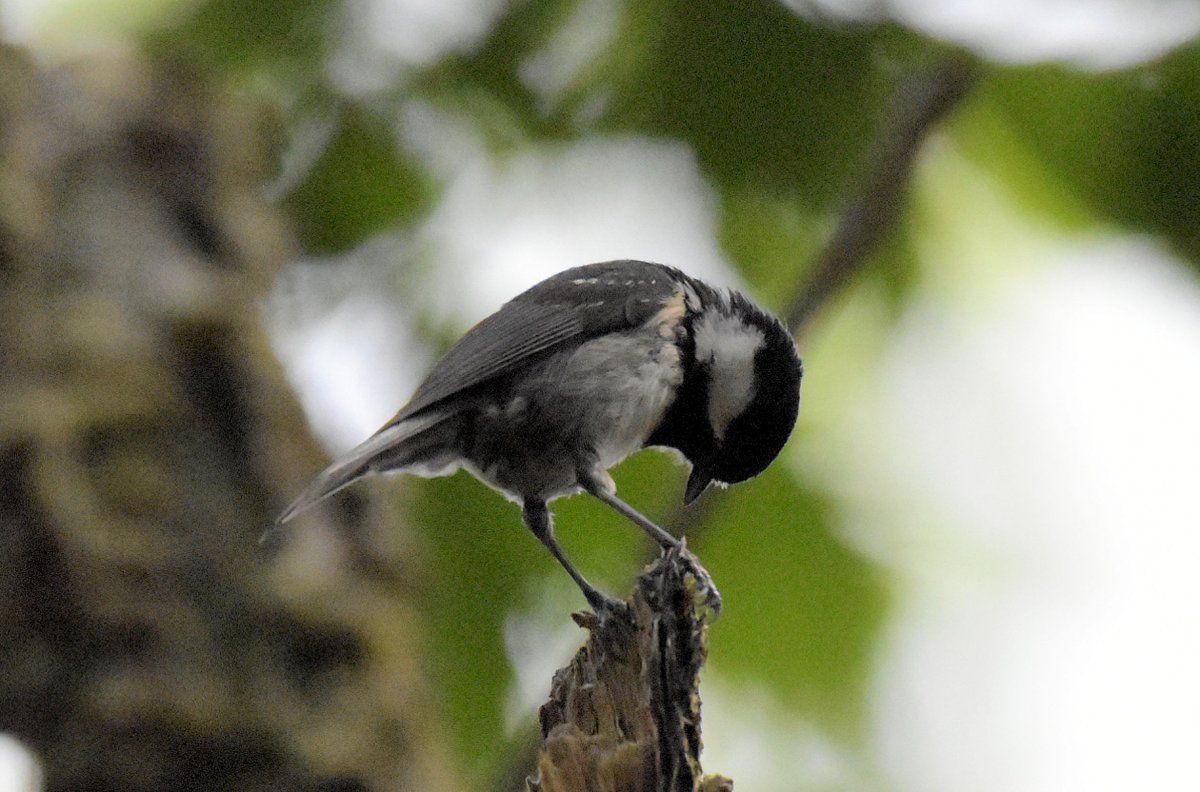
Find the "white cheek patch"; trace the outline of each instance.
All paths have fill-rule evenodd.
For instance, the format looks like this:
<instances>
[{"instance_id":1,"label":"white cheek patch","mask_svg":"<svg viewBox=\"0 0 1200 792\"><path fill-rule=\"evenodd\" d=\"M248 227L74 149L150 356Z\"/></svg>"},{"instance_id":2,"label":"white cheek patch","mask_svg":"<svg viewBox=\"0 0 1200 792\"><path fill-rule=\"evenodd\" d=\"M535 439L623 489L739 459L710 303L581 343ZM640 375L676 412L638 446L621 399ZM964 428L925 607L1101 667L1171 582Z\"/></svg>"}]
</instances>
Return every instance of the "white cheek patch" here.
<instances>
[{"instance_id":1,"label":"white cheek patch","mask_svg":"<svg viewBox=\"0 0 1200 792\"><path fill-rule=\"evenodd\" d=\"M711 372L708 402L708 417L715 436L721 440L730 423L747 408L755 394L754 356L764 343L763 333L758 328L746 325L737 318L709 313L703 316L695 325L694 334L697 362L710 364Z\"/></svg>"}]
</instances>

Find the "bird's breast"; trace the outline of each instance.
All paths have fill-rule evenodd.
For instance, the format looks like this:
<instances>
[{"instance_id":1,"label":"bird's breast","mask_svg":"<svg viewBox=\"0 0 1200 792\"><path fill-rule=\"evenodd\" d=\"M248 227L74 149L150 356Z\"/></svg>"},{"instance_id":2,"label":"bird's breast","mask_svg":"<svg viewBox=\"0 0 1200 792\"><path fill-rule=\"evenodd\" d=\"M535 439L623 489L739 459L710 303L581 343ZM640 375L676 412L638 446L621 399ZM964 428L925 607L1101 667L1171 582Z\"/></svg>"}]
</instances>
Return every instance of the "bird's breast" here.
<instances>
[{"instance_id":1,"label":"bird's breast","mask_svg":"<svg viewBox=\"0 0 1200 792\"><path fill-rule=\"evenodd\" d=\"M549 499L575 490L579 465L586 463L606 470L642 447L670 406L684 375L676 342L649 328L590 339L574 349L550 357L518 379L504 398L479 412L474 450L469 454L472 466L484 480L513 495Z\"/></svg>"},{"instance_id":2,"label":"bird's breast","mask_svg":"<svg viewBox=\"0 0 1200 792\"><path fill-rule=\"evenodd\" d=\"M607 469L641 448L668 409L683 378L679 349L674 342L657 333L631 333L604 337L588 342L579 349L564 373L570 382L576 383L576 399L580 409L578 435L582 441L591 443L603 468Z\"/></svg>"}]
</instances>

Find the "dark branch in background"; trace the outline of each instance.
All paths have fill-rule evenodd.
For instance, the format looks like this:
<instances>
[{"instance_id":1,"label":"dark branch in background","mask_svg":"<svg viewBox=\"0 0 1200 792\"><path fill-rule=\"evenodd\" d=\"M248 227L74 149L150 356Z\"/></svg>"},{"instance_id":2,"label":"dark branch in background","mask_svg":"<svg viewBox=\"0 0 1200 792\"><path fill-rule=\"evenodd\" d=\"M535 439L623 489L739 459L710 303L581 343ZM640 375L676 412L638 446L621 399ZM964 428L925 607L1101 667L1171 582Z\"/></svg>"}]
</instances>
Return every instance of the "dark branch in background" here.
<instances>
[{"instance_id":1,"label":"dark branch in background","mask_svg":"<svg viewBox=\"0 0 1200 792\"><path fill-rule=\"evenodd\" d=\"M975 80L975 68L964 56L955 56L929 71L908 77L897 87L884 118L882 129L869 156L865 178L851 195L834 232L812 270L805 285L800 289L787 310L786 321L793 333L799 335L821 306L843 289L863 270L873 254L898 224L915 157L930 130L966 96Z\"/></svg>"}]
</instances>

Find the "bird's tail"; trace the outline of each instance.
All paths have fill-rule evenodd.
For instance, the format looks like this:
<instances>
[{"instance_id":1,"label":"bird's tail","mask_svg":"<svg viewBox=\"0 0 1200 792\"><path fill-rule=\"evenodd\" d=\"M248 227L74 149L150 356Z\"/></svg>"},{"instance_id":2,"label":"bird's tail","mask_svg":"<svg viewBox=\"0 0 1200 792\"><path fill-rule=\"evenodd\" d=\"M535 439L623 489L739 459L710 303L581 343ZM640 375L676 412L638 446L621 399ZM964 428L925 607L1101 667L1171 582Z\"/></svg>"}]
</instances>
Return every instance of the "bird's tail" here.
<instances>
[{"instance_id":1,"label":"bird's tail","mask_svg":"<svg viewBox=\"0 0 1200 792\"><path fill-rule=\"evenodd\" d=\"M445 423L448 414L435 414L411 418L386 426L361 444L333 462L312 481L309 485L277 518L276 525L282 525L310 507L366 475L389 470L401 470L407 467L429 462L441 450L447 447L442 441L443 433L434 430Z\"/></svg>"}]
</instances>

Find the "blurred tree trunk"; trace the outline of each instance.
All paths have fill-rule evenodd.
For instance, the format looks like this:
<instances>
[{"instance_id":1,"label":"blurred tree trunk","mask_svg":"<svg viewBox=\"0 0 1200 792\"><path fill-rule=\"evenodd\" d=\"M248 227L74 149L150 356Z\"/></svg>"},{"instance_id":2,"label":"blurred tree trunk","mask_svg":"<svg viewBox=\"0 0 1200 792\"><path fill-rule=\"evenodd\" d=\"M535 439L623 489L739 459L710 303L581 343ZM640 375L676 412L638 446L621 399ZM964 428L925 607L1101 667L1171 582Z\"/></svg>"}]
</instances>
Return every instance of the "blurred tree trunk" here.
<instances>
[{"instance_id":1,"label":"blurred tree trunk","mask_svg":"<svg viewBox=\"0 0 1200 792\"><path fill-rule=\"evenodd\" d=\"M269 551L256 543L277 510L322 461L268 345L259 317L265 290L290 249L283 223L260 193L270 137L260 115L189 76L159 65L101 62L48 73L18 51L0 49L0 730L17 735L41 755L48 790L444 790L454 786L416 656L420 626L408 604L416 584L412 568L346 536L362 526L362 515L347 514L340 533L318 525Z\"/></svg>"}]
</instances>

